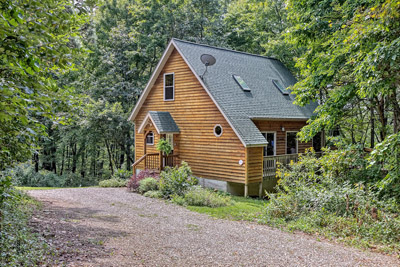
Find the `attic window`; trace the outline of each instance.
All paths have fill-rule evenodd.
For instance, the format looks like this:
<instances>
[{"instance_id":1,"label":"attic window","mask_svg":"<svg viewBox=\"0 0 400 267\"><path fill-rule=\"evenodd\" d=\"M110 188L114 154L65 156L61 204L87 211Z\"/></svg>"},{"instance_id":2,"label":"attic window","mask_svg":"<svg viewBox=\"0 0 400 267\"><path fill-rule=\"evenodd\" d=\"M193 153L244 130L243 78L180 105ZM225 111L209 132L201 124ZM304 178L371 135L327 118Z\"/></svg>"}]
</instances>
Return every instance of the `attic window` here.
<instances>
[{"instance_id":1,"label":"attic window","mask_svg":"<svg viewBox=\"0 0 400 267\"><path fill-rule=\"evenodd\" d=\"M241 77L237 75L233 75L233 77L235 80L239 85L242 89L244 91L250 92L251 90L246 83Z\"/></svg>"},{"instance_id":2,"label":"attic window","mask_svg":"<svg viewBox=\"0 0 400 267\"><path fill-rule=\"evenodd\" d=\"M278 90L280 90L280 92L284 95L289 95L289 93L285 87L277 80L272 80L273 83Z\"/></svg>"},{"instance_id":3,"label":"attic window","mask_svg":"<svg viewBox=\"0 0 400 267\"><path fill-rule=\"evenodd\" d=\"M164 76L164 101L170 101L174 100L174 84L175 86L174 77L174 73L165 73Z\"/></svg>"}]
</instances>

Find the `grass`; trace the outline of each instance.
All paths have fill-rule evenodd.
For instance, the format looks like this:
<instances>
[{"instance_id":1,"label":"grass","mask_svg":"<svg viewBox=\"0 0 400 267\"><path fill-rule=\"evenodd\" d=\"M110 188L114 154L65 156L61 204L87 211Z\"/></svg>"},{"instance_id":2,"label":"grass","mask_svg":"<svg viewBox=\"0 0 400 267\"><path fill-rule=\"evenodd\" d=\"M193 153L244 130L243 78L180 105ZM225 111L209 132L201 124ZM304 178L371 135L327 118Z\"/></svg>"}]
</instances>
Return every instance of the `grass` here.
<instances>
[{"instance_id":1,"label":"grass","mask_svg":"<svg viewBox=\"0 0 400 267\"><path fill-rule=\"evenodd\" d=\"M228 206L215 208L194 206L187 206L188 209L195 212L207 214L215 218L233 220L238 221L242 220L247 221L257 221L262 214L266 200L262 200L235 196L232 196L233 204Z\"/></svg>"}]
</instances>

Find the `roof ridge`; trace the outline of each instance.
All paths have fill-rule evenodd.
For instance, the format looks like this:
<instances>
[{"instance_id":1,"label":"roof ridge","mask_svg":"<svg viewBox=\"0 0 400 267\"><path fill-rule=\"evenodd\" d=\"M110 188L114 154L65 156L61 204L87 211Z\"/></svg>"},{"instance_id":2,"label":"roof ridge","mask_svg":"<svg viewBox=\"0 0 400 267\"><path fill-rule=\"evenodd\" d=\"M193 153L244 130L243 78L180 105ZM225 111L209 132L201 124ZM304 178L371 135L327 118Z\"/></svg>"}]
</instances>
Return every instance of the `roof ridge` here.
<instances>
[{"instance_id":1,"label":"roof ridge","mask_svg":"<svg viewBox=\"0 0 400 267\"><path fill-rule=\"evenodd\" d=\"M262 57L260 58L275 60L280 62L280 60L273 57L268 56L264 56L241 51L225 48L214 46L213 46L206 44L197 43L189 41L183 40L176 38L172 38L173 41L177 41L195 45L197 45L212 48L220 50L228 51L229 52L233 52L246 55L258 57Z\"/></svg>"}]
</instances>

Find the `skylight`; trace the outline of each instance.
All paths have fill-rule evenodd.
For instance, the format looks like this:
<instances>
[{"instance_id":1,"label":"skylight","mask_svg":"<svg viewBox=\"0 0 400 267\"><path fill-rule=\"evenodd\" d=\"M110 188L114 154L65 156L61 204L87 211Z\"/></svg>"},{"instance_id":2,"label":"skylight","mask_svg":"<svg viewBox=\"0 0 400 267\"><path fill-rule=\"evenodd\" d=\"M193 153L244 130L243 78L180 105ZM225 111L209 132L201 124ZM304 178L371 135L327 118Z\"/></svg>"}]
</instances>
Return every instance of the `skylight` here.
<instances>
[{"instance_id":1,"label":"skylight","mask_svg":"<svg viewBox=\"0 0 400 267\"><path fill-rule=\"evenodd\" d=\"M280 90L280 92L284 95L289 95L289 93L285 87L277 80L272 80L272 81L276 88Z\"/></svg>"},{"instance_id":2,"label":"skylight","mask_svg":"<svg viewBox=\"0 0 400 267\"><path fill-rule=\"evenodd\" d=\"M238 75L233 75L233 77L235 80L244 91L249 91L247 92L251 91L251 90L243 79Z\"/></svg>"}]
</instances>

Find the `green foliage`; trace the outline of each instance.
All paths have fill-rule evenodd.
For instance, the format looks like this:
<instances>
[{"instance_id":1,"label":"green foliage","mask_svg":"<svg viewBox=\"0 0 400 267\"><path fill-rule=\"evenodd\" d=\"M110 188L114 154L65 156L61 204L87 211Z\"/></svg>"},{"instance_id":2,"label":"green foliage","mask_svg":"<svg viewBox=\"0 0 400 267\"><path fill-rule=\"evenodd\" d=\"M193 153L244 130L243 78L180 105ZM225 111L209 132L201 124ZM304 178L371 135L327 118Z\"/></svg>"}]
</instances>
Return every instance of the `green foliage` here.
<instances>
[{"instance_id":1,"label":"green foliage","mask_svg":"<svg viewBox=\"0 0 400 267\"><path fill-rule=\"evenodd\" d=\"M371 153L370 162L370 168L373 168L377 165L382 167L387 173L383 180L378 183L378 186L381 190L381 195L388 198L393 197L400 201L400 133L390 135L380 144L376 145L375 150Z\"/></svg>"},{"instance_id":2,"label":"green foliage","mask_svg":"<svg viewBox=\"0 0 400 267\"><path fill-rule=\"evenodd\" d=\"M49 0L6 0L1 2L0 31L0 70L1 76L0 89L0 171L16 161L23 161L29 158L40 136L45 134L44 125L37 119L41 117L50 118L57 123L62 122L62 118L55 118L52 103L52 99L65 100L69 92L58 87L55 78L74 67L72 59L82 53L82 49L70 45L70 40L79 36L80 27L84 24L86 16L85 5L74 5L72 1L63 0L59 1Z\"/></svg>"},{"instance_id":3,"label":"green foliage","mask_svg":"<svg viewBox=\"0 0 400 267\"><path fill-rule=\"evenodd\" d=\"M226 206L231 205L231 197L229 196L224 196L213 191L209 189L202 188L201 186L192 186L185 194L184 199L187 205L194 206L205 206L213 208Z\"/></svg>"},{"instance_id":4,"label":"green foliage","mask_svg":"<svg viewBox=\"0 0 400 267\"><path fill-rule=\"evenodd\" d=\"M397 216L400 208L395 201L385 201L380 200L373 186L368 186L362 182L364 169L348 171L350 166L355 162L356 158L345 151L328 152L320 159L316 159L311 153L301 157L298 163L292 164L289 169L283 168L278 171L279 180L276 193L268 194L270 200L266 205L264 221L270 224L287 226L291 229L297 229L309 232L319 232L330 237L336 237L349 242L358 242L362 245L375 244L390 249L400 248L400 238L398 234L400 229L400 220ZM360 177L356 177L355 172L359 172ZM352 181L360 180L354 184Z\"/></svg>"},{"instance_id":5,"label":"green foliage","mask_svg":"<svg viewBox=\"0 0 400 267\"><path fill-rule=\"evenodd\" d=\"M295 70L295 65L294 58L300 56L303 51L301 47L293 45L289 42L285 42L285 34L291 24L287 17L286 1L280 0L266 0L262 1L256 0L244 0L242 1L232 1L228 7L224 19L226 41L228 45L237 50L248 52L256 54L261 54L279 59L291 70Z\"/></svg>"},{"instance_id":6,"label":"green foliage","mask_svg":"<svg viewBox=\"0 0 400 267\"><path fill-rule=\"evenodd\" d=\"M111 179L100 181L99 184L100 187L125 187L127 183L127 180L112 178Z\"/></svg>"},{"instance_id":7,"label":"green foliage","mask_svg":"<svg viewBox=\"0 0 400 267\"><path fill-rule=\"evenodd\" d=\"M114 179L127 180L132 177L132 172L130 171L125 170L121 169L119 169L115 171L113 176L111 177Z\"/></svg>"},{"instance_id":8,"label":"green foliage","mask_svg":"<svg viewBox=\"0 0 400 267\"><path fill-rule=\"evenodd\" d=\"M156 148L158 151L162 151L165 155L169 155L171 153L172 149L172 145L166 139L162 138L157 142Z\"/></svg>"},{"instance_id":9,"label":"green foliage","mask_svg":"<svg viewBox=\"0 0 400 267\"><path fill-rule=\"evenodd\" d=\"M312 101L316 101L320 104L307 126L302 129L300 136L302 140L309 140L317 133L323 130L328 131L340 126L342 141L346 143L369 145L373 148L376 143L385 142L383 146L387 146L389 141L396 141L389 135L398 133L400 129L400 86L400 39L400 3L394 0L378 1L369 0L365 1L288 1L289 19L293 25L289 30L287 40L295 45L304 47L305 52L297 61L297 66L301 71L301 80L291 88L296 95L296 104L305 105ZM391 162L397 157L396 151L387 151L386 156Z\"/></svg>"},{"instance_id":10,"label":"green foliage","mask_svg":"<svg viewBox=\"0 0 400 267\"><path fill-rule=\"evenodd\" d=\"M171 196L175 194L179 196L183 196L188 189L192 186L197 184L198 180L194 177L192 175L191 169L187 163L183 161L180 167L168 168L161 172L160 177L159 188L165 197Z\"/></svg>"},{"instance_id":11,"label":"green foliage","mask_svg":"<svg viewBox=\"0 0 400 267\"><path fill-rule=\"evenodd\" d=\"M158 182L155 178L149 177L144 179L140 181L139 182L139 187L138 189L139 193L143 194L149 191L157 191L159 186L158 183Z\"/></svg>"},{"instance_id":12,"label":"green foliage","mask_svg":"<svg viewBox=\"0 0 400 267\"><path fill-rule=\"evenodd\" d=\"M52 172L45 170L41 170L37 173L34 169L34 166L28 163L27 163L17 165L13 168L7 169L4 173L11 176L14 183L19 186L47 187L75 187L95 185L99 182L92 177L87 177L84 180L80 175L72 173L68 173L61 176Z\"/></svg>"},{"instance_id":13,"label":"green foliage","mask_svg":"<svg viewBox=\"0 0 400 267\"><path fill-rule=\"evenodd\" d=\"M184 197L184 196L179 195L175 194L173 194L169 197L171 198L171 202L175 203L176 204L181 206L185 206L186 205L186 201Z\"/></svg>"},{"instance_id":14,"label":"green foliage","mask_svg":"<svg viewBox=\"0 0 400 267\"><path fill-rule=\"evenodd\" d=\"M148 191L143 194L145 197L156 198L162 198L163 196L162 192L157 190L158 191Z\"/></svg>"},{"instance_id":15,"label":"green foliage","mask_svg":"<svg viewBox=\"0 0 400 267\"><path fill-rule=\"evenodd\" d=\"M0 266L35 266L44 261L44 256L48 250L48 245L31 232L27 224L32 210L32 200L26 195L21 193L13 188L11 177L0 173L0 255Z\"/></svg>"}]
</instances>

